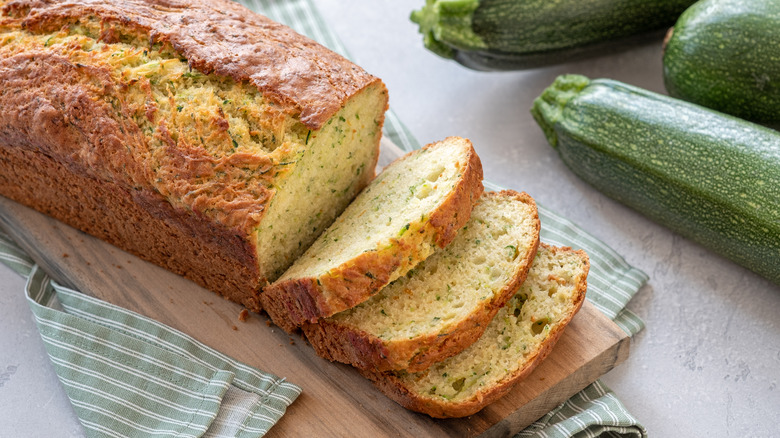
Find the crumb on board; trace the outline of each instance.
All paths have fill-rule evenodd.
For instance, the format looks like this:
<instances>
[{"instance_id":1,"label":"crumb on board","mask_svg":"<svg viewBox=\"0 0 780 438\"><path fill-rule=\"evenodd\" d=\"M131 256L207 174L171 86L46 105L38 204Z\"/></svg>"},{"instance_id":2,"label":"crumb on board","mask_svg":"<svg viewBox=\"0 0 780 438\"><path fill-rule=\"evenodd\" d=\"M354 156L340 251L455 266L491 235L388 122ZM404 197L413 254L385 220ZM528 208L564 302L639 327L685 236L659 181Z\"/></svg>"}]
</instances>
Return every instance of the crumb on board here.
<instances>
[{"instance_id":1,"label":"crumb on board","mask_svg":"<svg viewBox=\"0 0 780 438\"><path fill-rule=\"evenodd\" d=\"M265 322L268 327L270 327L274 324L270 321L272 320L266 320L266 322Z\"/></svg>"},{"instance_id":2,"label":"crumb on board","mask_svg":"<svg viewBox=\"0 0 780 438\"><path fill-rule=\"evenodd\" d=\"M67 253L63 253L62 256L64 258L68 258L69 256L69 254Z\"/></svg>"},{"instance_id":3,"label":"crumb on board","mask_svg":"<svg viewBox=\"0 0 780 438\"><path fill-rule=\"evenodd\" d=\"M238 327L236 325L232 325L231 327L233 331L238 331Z\"/></svg>"},{"instance_id":4,"label":"crumb on board","mask_svg":"<svg viewBox=\"0 0 780 438\"><path fill-rule=\"evenodd\" d=\"M246 322L247 321L249 317L249 313L247 309L242 309L239 314L238 317L239 321L244 322Z\"/></svg>"}]
</instances>

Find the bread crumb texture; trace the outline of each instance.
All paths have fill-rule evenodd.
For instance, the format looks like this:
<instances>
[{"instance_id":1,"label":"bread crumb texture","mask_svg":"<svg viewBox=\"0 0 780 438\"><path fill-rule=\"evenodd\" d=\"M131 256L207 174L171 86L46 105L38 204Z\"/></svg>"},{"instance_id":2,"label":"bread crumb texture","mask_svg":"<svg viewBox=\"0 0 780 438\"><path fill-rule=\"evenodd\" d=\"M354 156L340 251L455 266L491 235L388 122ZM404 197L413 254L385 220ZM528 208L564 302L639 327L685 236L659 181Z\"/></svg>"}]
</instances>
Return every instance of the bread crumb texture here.
<instances>
[{"instance_id":1,"label":"bread crumb texture","mask_svg":"<svg viewBox=\"0 0 780 438\"><path fill-rule=\"evenodd\" d=\"M526 367L538 355L550 333L561 329L561 325L568 322L581 303L581 283L587 275L588 266L585 254L541 245L527 278L519 290L505 307L498 312L480 339L458 355L435 364L425 371L417 373L398 373L398 381L417 398L448 402L454 405L482 399L482 394L501 386Z\"/></svg>"},{"instance_id":2,"label":"bread crumb texture","mask_svg":"<svg viewBox=\"0 0 780 438\"><path fill-rule=\"evenodd\" d=\"M431 214L451 195L462 178L473 150L469 142L463 139L452 138L414 152L388 166L348 207L344 212L317 240L311 247L282 277L280 281L292 278L315 277L322 276L332 268L343 265L363 253L388 249L407 237L423 232ZM415 249L419 254L419 260L424 259L432 253L435 236L431 235L420 243L420 247ZM402 275L406 269L395 274Z\"/></svg>"},{"instance_id":3,"label":"bread crumb texture","mask_svg":"<svg viewBox=\"0 0 780 438\"><path fill-rule=\"evenodd\" d=\"M431 336L443 337L486 307L503 294L507 284L516 284L514 280L519 274L537 248L539 227L535 205L512 196L497 196L493 193L484 195L474 208L469 222L459 232L451 244L435 253L404 276L389 285L368 301L352 309L334 315L331 319L335 322L358 329L389 343Z\"/></svg>"}]
</instances>

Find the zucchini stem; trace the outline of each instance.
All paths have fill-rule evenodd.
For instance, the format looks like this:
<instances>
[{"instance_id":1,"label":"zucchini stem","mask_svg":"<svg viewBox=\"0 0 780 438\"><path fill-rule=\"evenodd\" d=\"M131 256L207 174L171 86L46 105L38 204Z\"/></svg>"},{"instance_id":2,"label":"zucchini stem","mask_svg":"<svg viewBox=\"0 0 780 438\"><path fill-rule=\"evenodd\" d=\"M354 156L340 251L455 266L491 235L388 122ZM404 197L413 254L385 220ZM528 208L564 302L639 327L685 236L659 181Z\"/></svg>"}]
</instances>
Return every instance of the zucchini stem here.
<instances>
[{"instance_id":1,"label":"zucchini stem","mask_svg":"<svg viewBox=\"0 0 780 438\"><path fill-rule=\"evenodd\" d=\"M412 12L410 19L419 25L419 31L422 35L425 47L439 56L450 59L454 57L455 49L467 50L486 49L487 45L480 36L474 33L472 26L474 12L480 4L479 0L427 0L424 8Z\"/></svg>"},{"instance_id":2,"label":"zucchini stem","mask_svg":"<svg viewBox=\"0 0 780 438\"><path fill-rule=\"evenodd\" d=\"M541 95L534 100L531 110L532 115L543 131L546 138L553 148L558 147L558 139L554 127L557 122L561 119L563 109L569 101L573 98L591 82L587 77L580 75L562 75L557 78Z\"/></svg>"}]
</instances>

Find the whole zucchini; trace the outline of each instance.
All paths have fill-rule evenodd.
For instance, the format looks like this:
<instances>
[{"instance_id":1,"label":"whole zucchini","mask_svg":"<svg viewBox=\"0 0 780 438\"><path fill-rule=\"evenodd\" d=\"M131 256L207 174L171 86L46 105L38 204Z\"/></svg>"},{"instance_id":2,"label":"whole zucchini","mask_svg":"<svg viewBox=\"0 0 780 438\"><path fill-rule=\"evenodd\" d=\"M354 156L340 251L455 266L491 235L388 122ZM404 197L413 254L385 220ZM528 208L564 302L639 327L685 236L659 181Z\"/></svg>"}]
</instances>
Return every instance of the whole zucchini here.
<instances>
[{"instance_id":1,"label":"whole zucchini","mask_svg":"<svg viewBox=\"0 0 780 438\"><path fill-rule=\"evenodd\" d=\"M780 0L702 0L693 5L681 16L668 36L663 58L665 86L671 95L749 120L774 124L780 121Z\"/></svg>"},{"instance_id":2,"label":"whole zucchini","mask_svg":"<svg viewBox=\"0 0 780 438\"><path fill-rule=\"evenodd\" d=\"M427 48L445 58L451 58L468 67L479 70L511 70L541 66L613 51L632 44L652 31L668 28L694 0L430 0L426 0L426 5L410 15L413 22L418 23Z\"/></svg>"},{"instance_id":3,"label":"whole zucchini","mask_svg":"<svg viewBox=\"0 0 780 438\"><path fill-rule=\"evenodd\" d=\"M535 101L531 112L552 145L573 172L602 192L681 234L780 284L780 132L676 99L610 80L593 80L577 75L560 76Z\"/></svg>"}]
</instances>

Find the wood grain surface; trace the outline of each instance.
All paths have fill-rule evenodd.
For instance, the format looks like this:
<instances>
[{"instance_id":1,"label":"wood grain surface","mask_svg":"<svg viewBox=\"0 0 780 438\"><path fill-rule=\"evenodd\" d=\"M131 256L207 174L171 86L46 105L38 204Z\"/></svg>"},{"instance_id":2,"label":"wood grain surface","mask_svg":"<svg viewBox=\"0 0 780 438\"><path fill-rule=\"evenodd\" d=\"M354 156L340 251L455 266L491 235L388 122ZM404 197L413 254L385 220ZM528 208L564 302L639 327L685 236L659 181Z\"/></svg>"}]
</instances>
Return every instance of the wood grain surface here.
<instances>
[{"instance_id":1,"label":"wood grain surface","mask_svg":"<svg viewBox=\"0 0 780 438\"><path fill-rule=\"evenodd\" d=\"M267 316L254 314L243 323L237 318L242 308L189 281L10 200L0 197L0 225L54 278L61 283L119 306L132 310L182 331L207 345L248 364L286 378L302 387L303 392L268 436L279 437L324 436L397 436L412 437L445 436L507 436L519 431L626 359L629 351L629 338L621 329L587 302L566 330L551 354L532 374L505 397L474 415L460 419L438 420L406 410L385 397L351 367L320 359L300 336L290 336L270 324Z\"/></svg>"}]
</instances>

